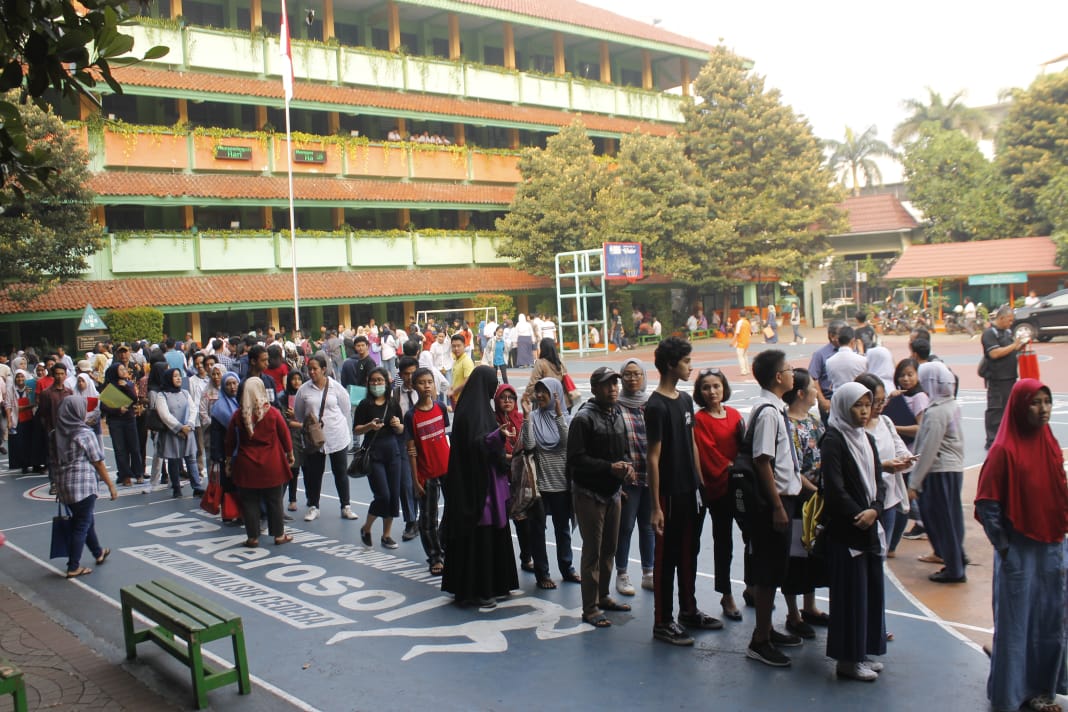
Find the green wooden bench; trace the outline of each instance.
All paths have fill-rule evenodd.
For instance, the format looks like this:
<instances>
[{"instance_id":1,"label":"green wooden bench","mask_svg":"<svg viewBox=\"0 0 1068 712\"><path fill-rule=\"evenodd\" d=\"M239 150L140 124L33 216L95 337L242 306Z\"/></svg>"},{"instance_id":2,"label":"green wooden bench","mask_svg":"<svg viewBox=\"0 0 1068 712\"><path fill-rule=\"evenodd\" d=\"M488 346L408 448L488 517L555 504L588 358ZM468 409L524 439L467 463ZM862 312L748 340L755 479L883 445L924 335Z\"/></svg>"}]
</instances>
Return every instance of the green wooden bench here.
<instances>
[{"instance_id":1,"label":"green wooden bench","mask_svg":"<svg viewBox=\"0 0 1068 712\"><path fill-rule=\"evenodd\" d=\"M237 682L241 694L251 693L249 673L241 618L210 601L191 592L171 580L161 579L124 587L120 591L124 635L127 659L136 659L136 645L146 640L153 641L174 657L189 667L195 696L196 707L200 709L207 705L207 691ZM228 637L232 639L235 667L219 671L211 669L204 663L201 646L206 643ZM158 624L154 627L135 631L132 614L134 610ZM184 645L177 643L176 638L182 641Z\"/></svg>"},{"instance_id":2,"label":"green wooden bench","mask_svg":"<svg viewBox=\"0 0 1068 712\"><path fill-rule=\"evenodd\" d=\"M0 695L12 694L15 712L27 712L28 708L26 691L22 672L13 664L6 660L0 659Z\"/></svg>"},{"instance_id":3,"label":"green wooden bench","mask_svg":"<svg viewBox=\"0 0 1068 712\"><path fill-rule=\"evenodd\" d=\"M645 345L651 343L658 343L661 341L661 337L653 334L644 334L638 336L638 345Z\"/></svg>"},{"instance_id":4,"label":"green wooden bench","mask_svg":"<svg viewBox=\"0 0 1068 712\"><path fill-rule=\"evenodd\" d=\"M712 331L708 329L695 329L697 330L690 331L689 334L691 340L696 340L704 338L710 338L712 335Z\"/></svg>"}]
</instances>

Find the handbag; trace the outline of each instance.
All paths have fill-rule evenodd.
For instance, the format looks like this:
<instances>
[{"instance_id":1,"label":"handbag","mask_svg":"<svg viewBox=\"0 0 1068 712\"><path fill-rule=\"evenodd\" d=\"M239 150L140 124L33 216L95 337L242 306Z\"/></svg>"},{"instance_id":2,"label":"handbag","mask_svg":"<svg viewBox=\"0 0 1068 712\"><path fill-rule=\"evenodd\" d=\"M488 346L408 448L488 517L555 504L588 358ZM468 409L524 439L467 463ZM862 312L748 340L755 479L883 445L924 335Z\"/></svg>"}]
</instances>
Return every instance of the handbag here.
<instances>
[{"instance_id":1,"label":"handbag","mask_svg":"<svg viewBox=\"0 0 1068 712\"><path fill-rule=\"evenodd\" d=\"M213 464L209 473L209 482L204 494L201 499L200 504L201 509L211 514L216 515L220 513L223 494L222 488L218 472L218 465Z\"/></svg>"},{"instance_id":2,"label":"handbag","mask_svg":"<svg viewBox=\"0 0 1068 712\"><path fill-rule=\"evenodd\" d=\"M775 330L770 326L764 326L762 330L763 335L767 338L772 338L775 334Z\"/></svg>"},{"instance_id":3,"label":"handbag","mask_svg":"<svg viewBox=\"0 0 1068 712\"><path fill-rule=\"evenodd\" d=\"M73 520L68 507L66 515L63 513L64 507L57 498L57 515L53 517L50 548L50 558L69 558L73 531Z\"/></svg>"},{"instance_id":4,"label":"handbag","mask_svg":"<svg viewBox=\"0 0 1068 712\"><path fill-rule=\"evenodd\" d=\"M161 417L156 409L152 407L148 407L145 412L145 425L147 430L155 432L160 432L167 429Z\"/></svg>"},{"instance_id":5,"label":"handbag","mask_svg":"<svg viewBox=\"0 0 1068 712\"><path fill-rule=\"evenodd\" d=\"M527 513L540 497L537 486L537 468L534 450L524 450L520 452L513 453L509 483L510 488L509 517L517 521L526 519Z\"/></svg>"},{"instance_id":6,"label":"handbag","mask_svg":"<svg viewBox=\"0 0 1068 712\"><path fill-rule=\"evenodd\" d=\"M221 518L224 520L237 520L241 518L241 512L239 504L234 493L228 492L223 492L221 504Z\"/></svg>"},{"instance_id":7,"label":"handbag","mask_svg":"<svg viewBox=\"0 0 1068 712\"><path fill-rule=\"evenodd\" d=\"M573 406L581 400L581 395L575 383L569 374L564 373L561 379L561 383L569 400L568 406Z\"/></svg>"},{"instance_id":8,"label":"handbag","mask_svg":"<svg viewBox=\"0 0 1068 712\"><path fill-rule=\"evenodd\" d=\"M360 478L368 476L372 472L373 458L372 450L374 443L382 429L378 429L369 440L365 438L363 444L355 451L351 460L346 470L347 475L351 478ZM388 399L383 412L383 418L389 406Z\"/></svg>"},{"instance_id":9,"label":"handbag","mask_svg":"<svg viewBox=\"0 0 1068 712\"><path fill-rule=\"evenodd\" d=\"M310 413L305 416L302 428L305 445L310 450L317 450L323 447L325 443L325 435L322 429L322 419L325 408L325 404L329 388L329 380L327 385L323 390L322 400L319 412L317 417Z\"/></svg>"}]
</instances>

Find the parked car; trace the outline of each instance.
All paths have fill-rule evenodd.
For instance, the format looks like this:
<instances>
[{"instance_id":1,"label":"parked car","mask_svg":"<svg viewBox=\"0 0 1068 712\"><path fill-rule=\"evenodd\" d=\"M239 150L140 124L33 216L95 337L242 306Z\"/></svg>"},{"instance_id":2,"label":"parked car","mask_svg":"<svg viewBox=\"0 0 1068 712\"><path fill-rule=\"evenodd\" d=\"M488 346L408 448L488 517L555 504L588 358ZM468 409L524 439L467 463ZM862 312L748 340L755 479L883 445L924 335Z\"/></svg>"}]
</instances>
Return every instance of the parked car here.
<instances>
[{"instance_id":1,"label":"parked car","mask_svg":"<svg viewBox=\"0 0 1068 712\"><path fill-rule=\"evenodd\" d=\"M825 311L836 311L847 306L853 306L855 303L854 299L850 298L839 297L837 298L833 298L823 303L822 308Z\"/></svg>"},{"instance_id":2,"label":"parked car","mask_svg":"<svg viewBox=\"0 0 1068 712\"><path fill-rule=\"evenodd\" d=\"M1048 341L1054 337L1068 335L1068 289L1063 289L1041 298L1035 305L1016 308L1014 312L1013 334L1018 338L1029 338L1041 341Z\"/></svg>"}]
</instances>

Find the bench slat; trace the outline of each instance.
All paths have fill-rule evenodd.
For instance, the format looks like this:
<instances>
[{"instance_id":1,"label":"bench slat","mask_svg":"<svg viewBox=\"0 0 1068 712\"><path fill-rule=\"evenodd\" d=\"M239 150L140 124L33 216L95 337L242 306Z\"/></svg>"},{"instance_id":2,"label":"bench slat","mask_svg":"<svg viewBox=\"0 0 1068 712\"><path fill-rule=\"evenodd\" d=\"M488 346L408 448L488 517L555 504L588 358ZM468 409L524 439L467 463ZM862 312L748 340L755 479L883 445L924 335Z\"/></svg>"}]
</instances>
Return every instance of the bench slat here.
<instances>
[{"instance_id":1,"label":"bench slat","mask_svg":"<svg viewBox=\"0 0 1068 712\"><path fill-rule=\"evenodd\" d=\"M232 620L240 617L239 616L218 604L196 594L173 581L168 579L159 579L151 582L188 602L195 604L200 608L211 612L216 616L224 620Z\"/></svg>"},{"instance_id":2,"label":"bench slat","mask_svg":"<svg viewBox=\"0 0 1068 712\"><path fill-rule=\"evenodd\" d=\"M221 611L212 604L204 600L199 604L192 601L187 596L183 596L172 588L168 588L161 585L162 581L152 581L139 585L140 589L156 600L179 612L184 616L197 622L196 628L211 628L237 617L225 611Z\"/></svg>"}]
</instances>

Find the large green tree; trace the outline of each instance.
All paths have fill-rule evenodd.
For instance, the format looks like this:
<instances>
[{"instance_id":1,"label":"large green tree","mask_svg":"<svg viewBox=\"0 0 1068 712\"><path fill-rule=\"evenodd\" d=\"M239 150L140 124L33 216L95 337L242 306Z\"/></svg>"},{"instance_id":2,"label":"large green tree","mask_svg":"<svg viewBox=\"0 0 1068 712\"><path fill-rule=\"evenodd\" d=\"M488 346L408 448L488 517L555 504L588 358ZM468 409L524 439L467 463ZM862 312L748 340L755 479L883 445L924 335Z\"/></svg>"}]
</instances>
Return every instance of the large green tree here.
<instances>
[{"instance_id":1,"label":"large green tree","mask_svg":"<svg viewBox=\"0 0 1068 712\"><path fill-rule=\"evenodd\" d=\"M777 276L789 280L804 278L827 253L826 236L845 231L845 218L837 206L843 196L824 160L821 146L808 123L783 102L779 91L765 88L763 78L749 71L746 61L722 47L716 47L694 83L695 97L683 101L684 124L678 132L689 156L696 165L708 191L707 216L722 228L711 231L707 249L716 257L715 277L734 280Z\"/></svg>"},{"instance_id":2,"label":"large green tree","mask_svg":"<svg viewBox=\"0 0 1068 712\"><path fill-rule=\"evenodd\" d=\"M31 104L21 107L20 123L26 136L29 151L47 151L56 170L47 187L37 184L26 186L24 195L16 200L15 181L9 181L0 188L0 287L0 295L19 301L31 299L61 282L77 277L88 269L87 258L102 247L101 230L90 222L93 195L86 186L89 176L86 153L78 148L71 134L59 118Z\"/></svg>"},{"instance_id":3,"label":"large green tree","mask_svg":"<svg viewBox=\"0 0 1068 712\"><path fill-rule=\"evenodd\" d=\"M940 93L927 87L928 97L926 101L919 99L908 99L903 102L904 107L912 113L896 127L892 137L895 144L902 145L918 136L922 128L927 127L961 131L973 138L985 137L988 132L988 122L985 114L962 103L964 92L958 92L945 101Z\"/></svg>"},{"instance_id":4,"label":"large green tree","mask_svg":"<svg viewBox=\"0 0 1068 712\"><path fill-rule=\"evenodd\" d=\"M47 179L65 158L50 155L44 145L35 141L22 121L18 107L30 100L39 100L49 88L68 99L91 95L90 90L100 79L120 94L122 89L111 74L111 65L136 62L129 54L133 47L133 38L118 31L119 24L127 15L126 0L7 0L0 4L0 93L18 88L19 94L0 99L0 183L13 189L9 196L21 199L23 186ZM152 47L144 54L145 58L159 58L167 53L166 47Z\"/></svg>"},{"instance_id":5,"label":"large green tree","mask_svg":"<svg viewBox=\"0 0 1068 712\"><path fill-rule=\"evenodd\" d=\"M1068 175L1068 69L1059 73L1038 77L1027 90L1014 90L1009 111L996 136L997 165L1011 184L1011 204L1020 235L1046 235L1057 229L1068 230L1068 225L1058 225L1056 215L1048 211L1066 199L1060 194L1068 182L1063 176ZM1044 191L1048 194L1041 200Z\"/></svg>"},{"instance_id":6,"label":"large green tree","mask_svg":"<svg viewBox=\"0 0 1068 712\"><path fill-rule=\"evenodd\" d=\"M718 255L708 249L708 241L715 230L724 228L721 224L707 219L708 192L696 167L686 156L681 142L674 138L660 138L636 133L623 138L616 160L617 167L610 175L610 183L597 196L598 215L603 216L604 233L611 241L642 242L646 268L651 271L669 275L680 281L695 284L705 283L718 273Z\"/></svg>"},{"instance_id":7,"label":"large green tree","mask_svg":"<svg viewBox=\"0 0 1068 712\"><path fill-rule=\"evenodd\" d=\"M577 120L549 139L545 149L529 148L524 150L518 165L524 180L519 184L508 214L495 223L501 235L497 250L500 255L515 258L522 269L536 275L550 276L555 273L555 253L597 248L607 239L597 205L597 194L608 184L607 165L594 155L594 146L581 122Z\"/></svg>"},{"instance_id":8,"label":"large green tree","mask_svg":"<svg viewBox=\"0 0 1068 712\"><path fill-rule=\"evenodd\" d=\"M851 127L845 126L844 141L829 139L824 141L824 147L829 152L828 163L831 170L839 176L839 181L843 186L851 187L854 195L859 195L861 186L859 178L863 174L865 185L870 186L882 183L881 171L874 158L896 158L897 155L889 145L877 138L877 128L873 125L860 134L855 133Z\"/></svg>"},{"instance_id":9,"label":"large green tree","mask_svg":"<svg viewBox=\"0 0 1068 712\"><path fill-rule=\"evenodd\" d=\"M1008 214L1008 185L992 163L983 155L975 141L959 131L943 129L932 123L920 128L917 138L906 146L903 161L905 177L913 204L922 211L927 222L924 230L928 242L944 242L1013 237L1013 226Z\"/></svg>"}]
</instances>

